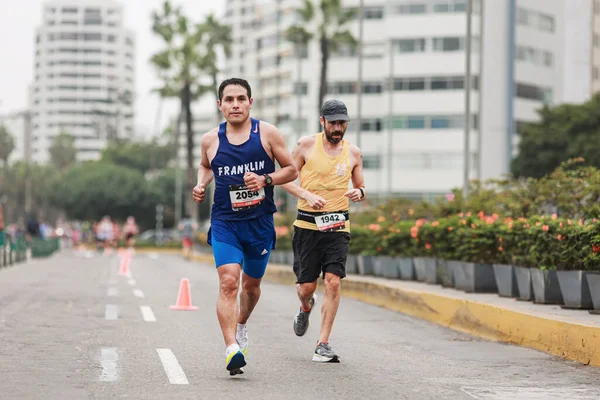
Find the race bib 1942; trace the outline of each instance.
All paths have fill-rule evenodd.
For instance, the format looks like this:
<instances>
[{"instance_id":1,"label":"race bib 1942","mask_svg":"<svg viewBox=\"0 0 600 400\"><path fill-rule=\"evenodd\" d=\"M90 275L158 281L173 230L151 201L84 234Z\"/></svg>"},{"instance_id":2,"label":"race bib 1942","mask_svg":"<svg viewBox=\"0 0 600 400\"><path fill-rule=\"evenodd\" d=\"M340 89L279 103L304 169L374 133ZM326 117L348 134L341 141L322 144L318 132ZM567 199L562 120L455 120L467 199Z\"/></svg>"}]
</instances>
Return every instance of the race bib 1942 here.
<instances>
[{"instance_id":1,"label":"race bib 1942","mask_svg":"<svg viewBox=\"0 0 600 400\"><path fill-rule=\"evenodd\" d=\"M320 231L327 231L338 230L344 228L345 226L346 219L343 213L329 213L323 215L315 216L315 222L317 226Z\"/></svg>"},{"instance_id":2,"label":"race bib 1942","mask_svg":"<svg viewBox=\"0 0 600 400\"><path fill-rule=\"evenodd\" d=\"M233 210L236 211L253 208L259 205L265 198L264 187L257 191L251 191L247 189L246 185L230 185L230 198Z\"/></svg>"}]
</instances>

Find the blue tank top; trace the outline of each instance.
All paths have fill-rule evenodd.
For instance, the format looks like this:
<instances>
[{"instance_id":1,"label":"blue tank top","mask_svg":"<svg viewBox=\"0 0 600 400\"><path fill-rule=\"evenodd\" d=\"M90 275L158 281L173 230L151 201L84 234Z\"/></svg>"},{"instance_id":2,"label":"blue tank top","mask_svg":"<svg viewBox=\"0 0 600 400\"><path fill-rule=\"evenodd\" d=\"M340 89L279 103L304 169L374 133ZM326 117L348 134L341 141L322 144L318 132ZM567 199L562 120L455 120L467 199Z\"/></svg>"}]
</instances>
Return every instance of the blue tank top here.
<instances>
[{"instance_id":1,"label":"blue tank top","mask_svg":"<svg viewBox=\"0 0 600 400\"><path fill-rule=\"evenodd\" d=\"M272 186L262 188L257 192L253 192L246 189L243 177L248 170L258 175L270 174L275 171L275 164L262 145L260 134L260 121L255 119L251 118L252 126L249 139L241 145L232 145L228 140L226 134L226 122L220 124L218 135L219 139L219 146L215 156L211 162L211 168L214 174L215 188L211 219L218 220L238 221L257 218L270 214L274 214L277 210L274 202Z\"/></svg>"}]
</instances>

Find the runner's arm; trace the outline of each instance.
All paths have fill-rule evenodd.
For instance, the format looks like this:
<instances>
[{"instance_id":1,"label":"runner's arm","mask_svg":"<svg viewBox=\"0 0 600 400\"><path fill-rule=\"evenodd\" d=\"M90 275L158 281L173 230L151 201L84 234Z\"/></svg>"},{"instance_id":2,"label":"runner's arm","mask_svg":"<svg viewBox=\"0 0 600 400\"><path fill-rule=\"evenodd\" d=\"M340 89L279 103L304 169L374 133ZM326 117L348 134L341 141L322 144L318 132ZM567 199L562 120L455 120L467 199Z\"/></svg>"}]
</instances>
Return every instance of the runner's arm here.
<instances>
[{"instance_id":1,"label":"runner's arm","mask_svg":"<svg viewBox=\"0 0 600 400\"><path fill-rule=\"evenodd\" d=\"M353 189L348 191L345 195L351 200L355 202L359 202L363 201L366 197L366 193L365 189L363 167L363 160L362 155L360 150L356 145L352 145L350 149L352 154L356 160L356 164L352 171L352 177Z\"/></svg>"},{"instance_id":2,"label":"runner's arm","mask_svg":"<svg viewBox=\"0 0 600 400\"><path fill-rule=\"evenodd\" d=\"M207 154L207 150L210 143L210 137L208 133L202 137L201 142L201 163L197 173L197 186L203 185L205 188L213 181L214 175L209 163Z\"/></svg>"},{"instance_id":3,"label":"runner's arm","mask_svg":"<svg viewBox=\"0 0 600 400\"><path fill-rule=\"evenodd\" d=\"M292 154L292 158L295 165L299 172L305 164L303 153L303 139L301 138L297 143L293 150ZM306 195L308 191L302 188L294 181L282 185L283 189L295 197L305 199Z\"/></svg>"},{"instance_id":4,"label":"runner's arm","mask_svg":"<svg viewBox=\"0 0 600 400\"><path fill-rule=\"evenodd\" d=\"M290 153L281 134L277 128L271 125L266 125L269 127L267 128L270 146L275 159L280 166L280 169L271 174L272 181L273 185L283 185L289 182L292 182L298 178L298 170L294 164L294 162Z\"/></svg>"}]
</instances>

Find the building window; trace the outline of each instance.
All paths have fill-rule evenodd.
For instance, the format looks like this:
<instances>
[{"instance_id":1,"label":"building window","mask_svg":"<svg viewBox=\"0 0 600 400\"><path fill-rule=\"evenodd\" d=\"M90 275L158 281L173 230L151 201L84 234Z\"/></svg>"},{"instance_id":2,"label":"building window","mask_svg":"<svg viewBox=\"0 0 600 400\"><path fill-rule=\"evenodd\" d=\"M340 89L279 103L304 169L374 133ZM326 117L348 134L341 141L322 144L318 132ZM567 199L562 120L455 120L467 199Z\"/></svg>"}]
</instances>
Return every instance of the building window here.
<instances>
[{"instance_id":1,"label":"building window","mask_svg":"<svg viewBox=\"0 0 600 400\"><path fill-rule=\"evenodd\" d=\"M365 7L364 10L364 19L367 20L376 20L383 19L384 15L384 11L383 7ZM358 12L355 14L358 15Z\"/></svg>"},{"instance_id":2,"label":"building window","mask_svg":"<svg viewBox=\"0 0 600 400\"><path fill-rule=\"evenodd\" d=\"M407 129L425 129L425 116L409 116L407 119Z\"/></svg>"},{"instance_id":3,"label":"building window","mask_svg":"<svg viewBox=\"0 0 600 400\"><path fill-rule=\"evenodd\" d=\"M383 124L382 119L378 118L373 118L369 119L365 119L361 121L361 131L370 131L379 132L383 130Z\"/></svg>"},{"instance_id":4,"label":"building window","mask_svg":"<svg viewBox=\"0 0 600 400\"><path fill-rule=\"evenodd\" d=\"M381 156L377 154L373 155L364 155L363 158L363 168L366 169L380 169L381 167Z\"/></svg>"},{"instance_id":5,"label":"building window","mask_svg":"<svg viewBox=\"0 0 600 400\"><path fill-rule=\"evenodd\" d=\"M516 18L518 26L519 25L527 26L530 25L530 21L532 13L528 10L521 8L517 8Z\"/></svg>"},{"instance_id":6,"label":"building window","mask_svg":"<svg viewBox=\"0 0 600 400\"><path fill-rule=\"evenodd\" d=\"M464 49L464 38L456 37L443 37L439 38L433 38L433 51L446 52L458 51Z\"/></svg>"},{"instance_id":7,"label":"building window","mask_svg":"<svg viewBox=\"0 0 600 400\"><path fill-rule=\"evenodd\" d=\"M382 93L383 89L383 84L379 82L366 82L368 83L363 83L362 90L363 93L368 94L375 94Z\"/></svg>"},{"instance_id":8,"label":"building window","mask_svg":"<svg viewBox=\"0 0 600 400\"><path fill-rule=\"evenodd\" d=\"M84 36L84 40L87 41L99 41L103 38L102 37L101 33L85 33Z\"/></svg>"},{"instance_id":9,"label":"building window","mask_svg":"<svg viewBox=\"0 0 600 400\"><path fill-rule=\"evenodd\" d=\"M544 88L533 85L520 83L516 83L516 97L524 99L539 101L547 104L552 102L552 88Z\"/></svg>"},{"instance_id":10,"label":"building window","mask_svg":"<svg viewBox=\"0 0 600 400\"><path fill-rule=\"evenodd\" d=\"M77 8L73 8L65 7L66 8L62 8L62 13L67 14L73 14L78 13L78 9Z\"/></svg>"},{"instance_id":11,"label":"building window","mask_svg":"<svg viewBox=\"0 0 600 400\"><path fill-rule=\"evenodd\" d=\"M402 53L425 52L425 45L426 41L425 38L417 38L413 39L406 39L394 40L393 44L394 52Z\"/></svg>"},{"instance_id":12,"label":"building window","mask_svg":"<svg viewBox=\"0 0 600 400\"><path fill-rule=\"evenodd\" d=\"M553 33L555 29L555 21L553 17L548 15L540 14L538 16L538 28L542 31Z\"/></svg>"},{"instance_id":13,"label":"building window","mask_svg":"<svg viewBox=\"0 0 600 400\"><path fill-rule=\"evenodd\" d=\"M425 4L402 4L395 7L395 13L400 14L425 14L427 11L427 5Z\"/></svg>"},{"instance_id":14,"label":"building window","mask_svg":"<svg viewBox=\"0 0 600 400\"><path fill-rule=\"evenodd\" d=\"M596 67L594 67L593 70L593 76L594 80L600 80L600 68Z\"/></svg>"}]
</instances>

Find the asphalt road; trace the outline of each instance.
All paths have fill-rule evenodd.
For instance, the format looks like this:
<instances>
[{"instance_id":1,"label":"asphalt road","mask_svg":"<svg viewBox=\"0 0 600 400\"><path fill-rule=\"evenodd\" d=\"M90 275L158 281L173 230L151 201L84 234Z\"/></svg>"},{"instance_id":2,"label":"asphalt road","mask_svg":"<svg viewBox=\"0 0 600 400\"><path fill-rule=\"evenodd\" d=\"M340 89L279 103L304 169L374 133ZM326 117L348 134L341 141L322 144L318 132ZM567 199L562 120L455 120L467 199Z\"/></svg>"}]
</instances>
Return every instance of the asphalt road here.
<instances>
[{"instance_id":1,"label":"asphalt road","mask_svg":"<svg viewBox=\"0 0 600 400\"><path fill-rule=\"evenodd\" d=\"M231 377L225 369L224 346L215 313L217 275L213 266L184 261L178 256L138 254L131 262L131 278L119 276L117 256L84 255L66 251L51 258L0 270L0 399L307 399L591 399L600 399L600 370L565 361L531 350L481 340L384 309L343 298L330 342L341 358L341 364L318 364L310 361L318 335L319 313L313 313L311 327L305 337L298 338L292 332L292 320L299 304L293 287L264 283L262 297L249 323L250 348L244 375ZM175 304L181 278L189 278L195 311L173 311L168 306Z\"/></svg>"}]
</instances>

